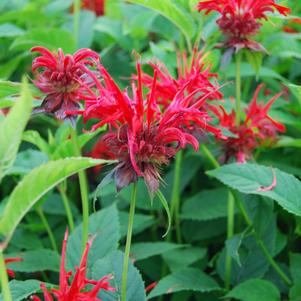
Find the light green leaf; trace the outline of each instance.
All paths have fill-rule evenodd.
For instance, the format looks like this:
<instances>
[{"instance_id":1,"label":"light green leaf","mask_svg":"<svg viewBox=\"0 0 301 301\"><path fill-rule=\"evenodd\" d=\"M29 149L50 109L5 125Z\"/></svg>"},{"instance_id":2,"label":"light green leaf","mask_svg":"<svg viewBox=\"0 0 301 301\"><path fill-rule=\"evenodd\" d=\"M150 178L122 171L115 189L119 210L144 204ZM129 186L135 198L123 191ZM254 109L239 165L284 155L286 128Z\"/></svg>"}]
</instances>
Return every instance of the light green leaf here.
<instances>
[{"instance_id":1,"label":"light green leaf","mask_svg":"<svg viewBox=\"0 0 301 301\"><path fill-rule=\"evenodd\" d=\"M167 214L168 220L168 226L166 231L164 235L162 236L165 237L167 235L170 230L171 226L171 216L168 204L164 196L160 190L158 190L157 193L157 195Z\"/></svg>"},{"instance_id":2,"label":"light green leaf","mask_svg":"<svg viewBox=\"0 0 301 301\"><path fill-rule=\"evenodd\" d=\"M261 70L263 56L262 52L257 51L252 51L247 49L245 52L247 60L254 70L256 75L256 79L258 79L260 72L260 68Z\"/></svg>"},{"instance_id":3,"label":"light green leaf","mask_svg":"<svg viewBox=\"0 0 301 301\"><path fill-rule=\"evenodd\" d=\"M52 250L46 249L39 249L37 250L29 251L25 252L10 254L6 257L18 257L22 258L22 262L13 262L9 264L9 269L10 267L13 271L20 272L25 272L29 273L43 271L54 271L58 272L59 270L60 260L61 256L56 252Z\"/></svg>"},{"instance_id":4,"label":"light green leaf","mask_svg":"<svg viewBox=\"0 0 301 301\"><path fill-rule=\"evenodd\" d=\"M1 80L0 83L0 98L2 98L13 95L19 94L21 91L22 85L19 83L9 81L5 81Z\"/></svg>"},{"instance_id":5,"label":"light green leaf","mask_svg":"<svg viewBox=\"0 0 301 301\"><path fill-rule=\"evenodd\" d=\"M17 101L5 119L0 122L0 182L9 168L11 167L15 159L21 142L22 134L29 119L31 111L32 99L27 83L24 79L22 86L21 98Z\"/></svg>"},{"instance_id":6,"label":"light green leaf","mask_svg":"<svg viewBox=\"0 0 301 301\"><path fill-rule=\"evenodd\" d=\"M0 221L0 234L4 236L7 242L9 241L15 229L25 215L36 202L45 194L59 183L71 175L81 170L92 167L99 164L103 164L109 162L104 160L96 160L88 158L82 158L69 158L55 161L51 161L36 168L26 175L23 179L15 188L11 194Z\"/></svg>"},{"instance_id":7,"label":"light green leaf","mask_svg":"<svg viewBox=\"0 0 301 301\"><path fill-rule=\"evenodd\" d=\"M218 188L220 189L208 190L204 190L200 192L186 200L183 206L182 211L181 218L185 219L201 221L205 221L219 218L227 216L227 204L228 194L226 188Z\"/></svg>"},{"instance_id":8,"label":"light green leaf","mask_svg":"<svg viewBox=\"0 0 301 301\"><path fill-rule=\"evenodd\" d=\"M280 301L280 293L276 286L270 282L266 280L260 279L251 279L242 283L237 286L225 296L229 298L234 298L238 300L245 301L256 301L260 300L269 301Z\"/></svg>"},{"instance_id":9,"label":"light green leaf","mask_svg":"<svg viewBox=\"0 0 301 301\"><path fill-rule=\"evenodd\" d=\"M25 31L19 27L11 23L0 24L0 37L13 37L18 36L24 34Z\"/></svg>"},{"instance_id":10,"label":"light green leaf","mask_svg":"<svg viewBox=\"0 0 301 301\"><path fill-rule=\"evenodd\" d=\"M288 211L296 215L301 216L301 201L300 197L301 193L301 183L298 179L291 175L274 168L272 169L268 167L255 164L236 164L236 163L223 166L214 170L207 172L208 175L216 178L226 185L227 185L243 193L250 194L256 194L268 197L276 201L281 206ZM273 182L275 172L276 184L274 188L265 191L261 188L269 187Z\"/></svg>"},{"instance_id":11,"label":"light green leaf","mask_svg":"<svg viewBox=\"0 0 301 301\"><path fill-rule=\"evenodd\" d=\"M148 299L152 298L166 294L169 294L182 291L186 291L207 292L218 290L220 289L219 285L210 277L200 270L195 268L186 268L165 277L161 280L159 282L155 288L151 292L148 296Z\"/></svg>"},{"instance_id":12,"label":"light green leaf","mask_svg":"<svg viewBox=\"0 0 301 301\"><path fill-rule=\"evenodd\" d=\"M141 5L154 10L158 12L168 19L178 27L183 33L187 38L193 38L195 31L195 25L191 16L177 6L170 0L159 1L157 0L128 0L132 3Z\"/></svg>"},{"instance_id":13,"label":"light green leaf","mask_svg":"<svg viewBox=\"0 0 301 301\"><path fill-rule=\"evenodd\" d=\"M123 262L123 258L124 254L119 251L114 251L109 255L102 259L98 260L94 263L92 275L92 279L101 279L104 275L112 274L114 278L110 282L112 286L116 288L116 292L111 292L102 290L98 296L101 300L106 301L113 301L120 300L121 285ZM127 300L134 301L146 301L145 289L144 288L144 283L141 276L130 260L127 278Z\"/></svg>"},{"instance_id":14,"label":"light green leaf","mask_svg":"<svg viewBox=\"0 0 301 301\"><path fill-rule=\"evenodd\" d=\"M183 245L166 242L144 242L142 243L136 243L131 246L131 258L135 261L137 261L145 259L154 256L163 254L163 253L183 247Z\"/></svg>"}]
</instances>

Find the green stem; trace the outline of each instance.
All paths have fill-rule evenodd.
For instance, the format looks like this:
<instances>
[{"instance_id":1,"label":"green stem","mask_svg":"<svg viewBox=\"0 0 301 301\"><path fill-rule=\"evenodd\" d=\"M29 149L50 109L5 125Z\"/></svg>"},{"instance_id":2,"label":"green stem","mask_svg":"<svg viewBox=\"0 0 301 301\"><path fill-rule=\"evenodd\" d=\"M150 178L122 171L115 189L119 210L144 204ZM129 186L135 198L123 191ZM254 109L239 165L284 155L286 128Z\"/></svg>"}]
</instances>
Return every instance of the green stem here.
<instances>
[{"instance_id":1,"label":"green stem","mask_svg":"<svg viewBox=\"0 0 301 301\"><path fill-rule=\"evenodd\" d=\"M12 301L12 298L9 285L8 277L5 264L3 254L1 250L0 257L0 271L1 287L1 291L3 298L4 301Z\"/></svg>"},{"instance_id":2,"label":"green stem","mask_svg":"<svg viewBox=\"0 0 301 301\"><path fill-rule=\"evenodd\" d=\"M128 268L130 251L132 235L135 211L135 207L137 195L137 183L134 183L133 186L131 198L130 203L130 208L128 226L127 236L125 250L123 265L122 279L121 300L122 301L126 301L126 297L127 279Z\"/></svg>"},{"instance_id":3,"label":"green stem","mask_svg":"<svg viewBox=\"0 0 301 301\"><path fill-rule=\"evenodd\" d=\"M74 36L76 43L77 44L78 44L79 34L79 29L80 11L80 7L81 1L79 0L74 0L74 9L73 16L74 24L73 22L74 29L73 27L74 32Z\"/></svg>"},{"instance_id":4,"label":"green stem","mask_svg":"<svg viewBox=\"0 0 301 301\"><path fill-rule=\"evenodd\" d=\"M84 249L86 244L88 240L89 214L89 195L88 184L86 175L85 171L79 171L78 173L80 190L82 205L82 220L83 218L82 226L82 248ZM76 129L72 130L72 137L74 149L74 152L75 156L81 156L81 151L78 140Z\"/></svg>"},{"instance_id":5,"label":"green stem","mask_svg":"<svg viewBox=\"0 0 301 301\"><path fill-rule=\"evenodd\" d=\"M240 211L247 225L252 229L252 233L258 245L262 251L265 256L267 260L274 269L275 271L279 276L288 286L289 286L293 285L291 281L281 269L273 258L270 254L267 248L262 240L257 233L254 227L253 223L248 214L245 208L243 203L236 193L232 190L231 192L234 198L236 206ZM207 149L208 150L204 153L209 157L207 158L211 161L212 158L214 158L210 151ZM218 167L220 166L216 160L215 161L214 167ZM228 225L230 225L229 219L229 215L228 218ZM217 162L218 166L215 166Z\"/></svg>"},{"instance_id":6,"label":"green stem","mask_svg":"<svg viewBox=\"0 0 301 301\"><path fill-rule=\"evenodd\" d=\"M216 168L220 167L220 165L213 155L212 154L205 144L201 144L200 147L202 151L209 160L214 167Z\"/></svg>"},{"instance_id":7,"label":"green stem","mask_svg":"<svg viewBox=\"0 0 301 301\"><path fill-rule=\"evenodd\" d=\"M229 239L233 237L234 233L234 226L235 208L235 204L233 195L230 190L228 196L228 207L227 218L228 216L227 225L227 239ZM226 257L225 276L225 286L226 290L229 290L231 281L232 260L232 259L228 251L227 252Z\"/></svg>"},{"instance_id":8,"label":"green stem","mask_svg":"<svg viewBox=\"0 0 301 301\"><path fill-rule=\"evenodd\" d=\"M180 150L176 156L175 165L175 170L174 175L172 192L171 205L171 219L175 221L175 225L177 241L178 243L182 243L180 224L180 185L181 169L181 165L183 156L183 152L181 151Z\"/></svg>"},{"instance_id":9,"label":"green stem","mask_svg":"<svg viewBox=\"0 0 301 301\"><path fill-rule=\"evenodd\" d=\"M236 55L236 124L238 125L240 124L241 114L241 65L242 53L240 50Z\"/></svg>"},{"instance_id":10,"label":"green stem","mask_svg":"<svg viewBox=\"0 0 301 301\"><path fill-rule=\"evenodd\" d=\"M54 251L58 252L58 249L53 232L50 225L49 226L48 220L47 220L45 215L41 207L39 207L35 209L40 218L47 232L51 245Z\"/></svg>"},{"instance_id":11,"label":"green stem","mask_svg":"<svg viewBox=\"0 0 301 301\"><path fill-rule=\"evenodd\" d=\"M74 221L68 197L66 193L66 182L65 182L61 184L60 184L58 188L59 191L62 199L66 214L70 231L72 232L74 229Z\"/></svg>"}]
</instances>

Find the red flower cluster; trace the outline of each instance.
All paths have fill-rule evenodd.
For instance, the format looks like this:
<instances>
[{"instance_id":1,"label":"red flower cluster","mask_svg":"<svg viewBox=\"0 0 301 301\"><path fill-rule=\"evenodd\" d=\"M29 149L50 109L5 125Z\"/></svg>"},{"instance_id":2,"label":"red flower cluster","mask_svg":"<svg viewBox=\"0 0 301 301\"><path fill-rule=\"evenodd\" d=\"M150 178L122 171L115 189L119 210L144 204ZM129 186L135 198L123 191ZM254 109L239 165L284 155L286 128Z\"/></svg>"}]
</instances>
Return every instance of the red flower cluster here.
<instances>
[{"instance_id":1,"label":"red flower cluster","mask_svg":"<svg viewBox=\"0 0 301 301\"><path fill-rule=\"evenodd\" d=\"M5 258L4 263L5 261L5 265L6 265L13 262L19 262L23 260L22 258ZM10 277L14 278L15 276L14 271L10 270L12 269L7 269L7 273Z\"/></svg>"},{"instance_id":2,"label":"red flower cluster","mask_svg":"<svg viewBox=\"0 0 301 301\"><path fill-rule=\"evenodd\" d=\"M217 92L217 88L203 95L204 87L196 88L187 95L186 89L190 82L179 89L171 101L165 108L161 109L157 100L157 78L158 70L155 70L148 96L145 100L142 92L143 88L141 66L137 62L137 85L133 81L131 96L127 90L121 91L104 67L100 65L100 71L105 84L98 82L99 97L86 102L86 109L82 112L85 120L94 119L99 119L98 123L92 127L92 131L105 124L109 124L110 131L101 137L99 144L104 151L103 157L108 156L107 149L110 153L110 157L116 158L119 162L114 172L117 191L133 182L136 182L139 176L143 177L151 194L155 192L159 186L160 175L159 171L162 165L167 164L172 157L182 148L190 143L197 151L199 143L191 132L201 128L220 136L220 130L208 125L209 117L206 112L200 110L208 98Z\"/></svg>"},{"instance_id":3,"label":"red flower cluster","mask_svg":"<svg viewBox=\"0 0 301 301\"><path fill-rule=\"evenodd\" d=\"M274 0L210 0L206 1L200 1L197 7L199 11L205 10L207 15L212 11L216 11L221 14L221 17L216 21L223 33L226 37L226 41L223 45L228 48L233 48L237 51L243 48L248 48L257 51L261 51L265 49L260 44L255 41L251 40L251 37L257 34L261 26L260 19L267 19L266 13L276 10L283 15L290 13L290 9L276 4Z\"/></svg>"},{"instance_id":4,"label":"red flower cluster","mask_svg":"<svg viewBox=\"0 0 301 301\"><path fill-rule=\"evenodd\" d=\"M54 300L51 294L52 293L58 301L102 301L96 297L101 289L109 291L115 291L115 288L110 286L109 281L113 277L110 275L106 276L101 279L97 281L93 280L86 279L87 263L87 258L90 248L92 244L92 240L88 241L81 260L80 266L76 268L76 272L73 278L71 285L69 285L68 280L72 276L72 272L65 272L65 262L67 243L68 235L68 231L66 231L63 243L62 252L60 271L59 289L51 289L51 293L47 290L45 284L40 284L44 294L44 301L52 301ZM42 301L39 297L35 296L31 296L33 301ZM87 285L95 286L92 289L88 290L86 288Z\"/></svg>"},{"instance_id":5,"label":"red flower cluster","mask_svg":"<svg viewBox=\"0 0 301 301\"><path fill-rule=\"evenodd\" d=\"M93 11L98 16L103 16L105 12L105 0L82 0L82 8L85 9Z\"/></svg>"},{"instance_id":6,"label":"red flower cluster","mask_svg":"<svg viewBox=\"0 0 301 301\"><path fill-rule=\"evenodd\" d=\"M225 155L224 160L227 162L233 155L239 163L243 163L250 158L255 149L260 146L271 146L277 139L277 132L285 132L285 126L271 118L268 114L268 112L273 103L283 94L281 93L277 94L269 100L267 104L257 103L257 99L260 91L263 85L259 85L256 90L252 100L249 105L246 111L246 116L245 121L239 125L235 124L236 116L234 110L228 115L222 106L214 111L215 115L219 118L221 126L232 132L235 136L222 141Z\"/></svg>"},{"instance_id":7,"label":"red flower cluster","mask_svg":"<svg viewBox=\"0 0 301 301\"><path fill-rule=\"evenodd\" d=\"M222 99L222 94L217 89L217 83L213 84L209 80L213 78L217 78L217 74L210 72L210 66L206 67L204 61L206 57L202 51L198 51L198 49L194 48L190 64L188 61L187 54L185 51L182 54L178 53L177 58L177 65L178 75L176 79L171 75L164 63L160 62L156 63L148 63L157 74L156 93L156 97L159 103L167 107L174 98L179 90L185 88L188 94L199 88L199 93L203 93L203 95L208 95L208 99ZM142 77L142 83L151 89L153 78L149 75L143 72Z\"/></svg>"},{"instance_id":8,"label":"red flower cluster","mask_svg":"<svg viewBox=\"0 0 301 301\"><path fill-rule=\"evenodd\" d=\"M95 66L99 60L98 54L89 49L82 49L78 51L73 55L68 54L66 57L61 49L59 49L57 54L53 54L47 49L43 47L35 47L30 50L33 52L38 52L43 55L35 58L32 64L32 70L36 76L36 80L33 80L34 83L46 96L41 106L34 111L37 112L41 112L52 113L59 119L63 120L71 117L65 113L68 111L73 111L79 109L79 101L92 94L91 87L93 86L97 76L89 68L89 66Z\"/></svg>"}]
</instances>

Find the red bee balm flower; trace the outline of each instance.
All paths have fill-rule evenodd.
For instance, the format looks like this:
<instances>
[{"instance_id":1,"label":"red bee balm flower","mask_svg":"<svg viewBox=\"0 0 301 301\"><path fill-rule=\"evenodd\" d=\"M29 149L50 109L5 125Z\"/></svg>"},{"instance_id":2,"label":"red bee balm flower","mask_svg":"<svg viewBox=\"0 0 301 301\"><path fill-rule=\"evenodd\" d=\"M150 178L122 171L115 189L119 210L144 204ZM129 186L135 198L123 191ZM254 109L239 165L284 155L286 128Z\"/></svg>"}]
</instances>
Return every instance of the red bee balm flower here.
<instances>
[{"instance_id":1,"label":"red bee balm flower","mask_svg":"<svg viewBox=\"0 0 301 301\"><path fill-rule=\"evenodd\" d=\"M14 262L19 262L23 260L22 258L5 258L4 261L6 265ZM10 277L14 278L15 276L14 272L10 269L7 269L7 273Z\"/></svg>"},{"instance_id":2,"label":"red bee balm flower","mask_svg":"<svg viewBox=\"0 0 301 301\"><path fill-rule=\"evenodd\" d=\"M103 16L105 12L105 0L82 0L82 8L85 9L89 10L94 11L97 16Z\"/></svg>"},{"instance_id":3,"label":"red bee balm flower","mask_svg":"<svg viewBox=\"0 0 301 301\"><path fill-rule=\"evenodd\" d=\"M290 13L290 9L276 4L274 0L210 0L206 1L200 1L197 7L199 11L205 10L207 15L212 11L216 11L221 14L221 17L216 21L226 38L224 45L228 48L233 48L237 51L243 48L249 48L256 51L261 51L265 49L258 43L250 39L253 36L257 34L262 24L258 20L263 19L267 19L266 13L276 10L283 15Z\"/></svg>"},{"instance_id":4,"label":"red bee balm flower","mask_svg":"<svg viewBox=\"0 0 301 301\"><path fill-rule=\"evenodd\" d=\"M115 289L109 285L109 281L113 277L110 275L106 276L101 279L97 281L93 280L86 279L87 263L87 258L90 248L92 244L92 240L88 241L81 260L80 266L76 268L76 272L73 278L71 285L69 285L68 280L72 276L72 272L65 272L65 263L66 251L68 235L68 231L66 231L62 249L62 256L60 270L60 274L59 289L51 289L51 293L47 291L46 287L43 283L41 286L44 294L44 301L53 301L51 294L52 293L58 301L102 301L96 297L101 289L109 291L115 291ZM31 298L35 301L42 301L36 295ZM95 286L89 290L85 289L87 285Z\"/></svg>"},{"instance_id":5,"label":"red bee balm flower","mask_svg":"<svg viewBox=\"0 0 301 301\"><path fill-rule=\"evenodd\" d=\"M139 176L143 177L151 195L158 189L160 177L159 168L164 164L168 164L169 160L182 148L190 143L197 151L199 142L191 133L198 127L219 135L221 131L207 124L210 119L208 114L200 109L206 101L216 90L211 91L204 95L201 94L203 88L197 89L186 95L186 85L179 90L166 108L162 112L156 100L157 84L157 70L155 70L150 91L146 100L143 96L142 75L140 63L137 63L137 79L138 85L132 82L132 96L128 94L127 90L121 91L106 70L100 65L100 69L105 84L105 88L99 82L100 98L86 102L86 109L83 113L85 120L96 118L101 120L91 129L94 129L108 122L110 131L101 137L101 140L109 151L119 162L114 171L117 191L133 182L136 182Z\"/></svg>"},{"instance_id":6,"label":"red bee balm flower","mask_svg":"<svg viewBox=\"0 0 301 301\"><path fill-rule=\"evenodd\" d=\"M217 78L217 74L210 72L210 66L205 66L204 60L206 57L201 50L199 53L197 48L194 48L190 64L188 63L187 54L186 52L177 55L178 75L175 79L170 73L164 63L160 62L156 64L148 63L157 74L156 93L156 98L158 98L159 103L167 107L171 101L172 101L179 90L185 87L188 93L190 93L199 88L199 92L205 94L210 94L209 99L222 99L222 94L216 89L217 83L215 85L210 82L211 78ZM151 88L153 79L150 75L143 73L142 76L142 81L147 87Z\"/></svg>"},{"instance_id":7,"label":"red bee balm flower","mask_svg":"<svg viewBox=\"0 0 301 301\"><path fill-rule=\"evenodd\" d=\"M73 55L68 54L66 57L61 49L58 50L58 54L54 54L44 47L35 47L31 49L32 52L40 52L43 55L34 59L32 65L32 70L36 76L37 79L32 81L46 96L40 108L35 109L35 112L44 112L54 114L57 118L62 120L72 118L65 113L68 111L73 111L79 109L79 101L92 94L91 88L94 84L96 77L94 73L87 66L93 66L98 62L99 58L98 54L89 49L82 49L78 51Z\"/></svg>"},{"instance_id":8,"label":"red bee balm flower","mask_svg":"<svg viewBox=\"0 0 301 301\"><path fill-rule=\"evenodd\" d=\"M237 162L242 163L246 162L246 160L250 158L255 149L260 146L271 146L277 139L277 132L285 132L285 126L271 118L268 114L268 112L273 103L283 94L281 93L277 94L269 100L267 104L258 104L257 101L258 95L263 85L259 85L256 90L253 98L246 111L246 117L244 122L240 125L236 125L235 120L236 118L234 110L229 114L226 113L222 106L219 110L215 110L215 114L219 118L221 126L227 129L235 135L235 137L230 137L226 140L222 140L222 142L225 154L225 161L227 162L232 156L236 157Z\"/></svg>"}]
</instances>

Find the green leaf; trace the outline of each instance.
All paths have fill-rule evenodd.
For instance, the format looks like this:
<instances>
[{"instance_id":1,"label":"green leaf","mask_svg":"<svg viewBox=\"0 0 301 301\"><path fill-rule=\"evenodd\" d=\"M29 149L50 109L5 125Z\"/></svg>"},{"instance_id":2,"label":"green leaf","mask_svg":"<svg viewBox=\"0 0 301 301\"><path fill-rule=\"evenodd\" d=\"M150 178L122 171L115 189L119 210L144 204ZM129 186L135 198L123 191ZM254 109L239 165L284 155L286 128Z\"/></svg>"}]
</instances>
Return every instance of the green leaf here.
<instances>
[{"instance_id":1,"label":"green leaf","mask_svg":"<svg viewBox=\"0 0 301 301\"><path fill-rule=\"evenodd\" d=\"M240 234L235 235L226 241L226 244L227 252L236 262L240 267L241 265L241 264L239 252L238 252L242 242L244 235L244 233Z\"/></svg>"},{"instance_id":2,"label":"green leaf","mask_svg":"<svg viewBox=\"0 0 301 301\"><path fill-rule=\"evenodd\" d=\"M206 221L223 217L227 217L227 202L228 194L226 188L218 188L220 189L208 190L204 190L200 192L186 200L183 206L182 211L181 218L186 219L200 221Z\"/></svg>"},{"instance_id":3,"label":"green leaf","mask_svg":"<svg viewBox=\"0 0 301 301\"><path fill-rule=\"evenodd\" d=\"M167 229L165 233L162 237L165 237L168 233L170 231L171 225L171 217L169 207L167 202L164 196L160 190L158 190L157 193L157 195L167 214L168 220L168 225Z\"/></svg>"},{"instance_id":4,"label":"green leaf","mask_svg":"<svg viewBox=\"0 0 301 301\"><path fill-rule=\"evenodd\" d=\"M29 130L24 132L22 137L23 141L25 141L31 143L36 146L43 152L48 155L50 154L50 148L46 141L43 139L39 133L39 132L33 130Z\"/></svg>"},{"instance_id":5,"label":"green leaf","mask_svg":"<svg viewBox=\"0 0 301 301\"><path fill-rule=\"evenodd\" d=\"M167 294L183 291L208 292L218 290L220 289L219 285L210 277L200 270L195 268L187 268L176 272L163 278L151 292L148 296L148 299Z\"/></svg>"},{"instance_id":6,"label":"green leaf","mask_svg":"<svg viewBox=\"0 0 301 301\"><path fill-rule=\"evenodd\" d=\"M15 159L21 142L22 134L29 119L31 111L32 99L27 83L24 79L22 86L21 98L17 101L6 118L0 122L0 182L9 168L11 167Z\"/></svg>"},{"instance_id":7,"label":"green leaf","mask_svg":"<svg viewBox=\"0 0 301 301\"><path fill-rule=\"evenodd\" d=\"M25 31L19 27L11 23L0 24L0 38L7 37L13 37L18 36L24 34Z\"/></svg>"},{"instance_id":8,"label":"green leaf","mask_svg":"<svg viewBox=\"0 0 301 301\"><path fill-rule=\"evenodd\" d=\"M261 70L263 56L262 52L257 51L252 51L247 49L245 52L247 59L249 63L252 67L254 70L256 75L256 79L258 79L260 72L260 68Z\"/></svg>"},{"instance_id":9,"label":"green leaf","mask_svg":"<svg viewBox=\"0 0 301 301\"><path fill-rule=\"evenodd\" d=\"M36 168L24 177L22 181L18 183L18 184L11 194L0 221L0 232L5 238L7 243L9 241L15 229L25 215L36 202L51 189L59 183L71 175L87 168L89 168L99 164L103 164L109 162L104 160L95 160L88 158L82 158L69 158L55 161L51 161Z\"/></svg>"},{"instance_id":10,"label":"green leaf","mask_svg":"<svg viewBox=\"0 0 301 301\"><path fill-rule=\"evenodd\" d=\"M19 94L21 92L22 86L20 83L17 83L9 81L5 81L1 80L0 83L0 98L4 98L5 97Z\"/></svg>"},{"instance_id":11,"label":"green leaf","mask_svg":"<svg viewBox=\"0 0 301 301\"><path fill-rule=\"evenodd\" d=\"M301 254L293 253L291 253L290 256L290 272L293 279L294 283L301 283Z\"/></svg>"},{"instance_id":12,"label":"green leaf","mask_svg":"<svg viewBox=\"0 0 301 301\"><path fill-rule=\"evenodd\" d=\"M118 212L116 207L117 206L113 205L109 207L90 215L89 218L89 233L95 237L89 253L88 260L88 269L90 269L97 260L102 258L114 250L118 248L119 232L119 227ZM68 269L73 269L79 265L82 255L82 224L78 225L70 236L68 241L67 250L67 261Z\"/></svg>"},{"instance_id":13,"label":"green leaf","mask_svg":"<svg viewBox=\"0 0 301 301\"><path fill-rule=\"evenodd\" d=\"M301 105L301 86L292 84L288 84L288 86L293 93L297 99L299 103L300 107Z\"/></svg>"},{"instance_id":14,"label":"green leaf","mask_svg":"<svg viewBox=\"0 0 301 301\"><path fill-rule=\"evenodd\" d=\"M301 201L300 197L301 193L301 184L299 180L293 176L275 168L271 169L271 168L255 164L245 163L247 164L232 164L226 165L211 171L207 172L208 175L216 178L226 185L227 185L243 193L250 194L256 194L268 197L276 201L281 206L288 211L296 215L301 216ZM263 187L269 187L273 182L274 177L273 170L275 174L277 183L275 187L267 191L259 190Z\"/></svg>"},{"instance_id":15,"label":"green leaf","mask_svg":"<svg viewBox=\"0 0 301 301\"><path fill-rule=\"evenodd\" d=\"M113 301L120 300L121 284L122 275L123 259L123 253L119 251L115 251L106 257L95 262L93 267L92 278L95 279L101 279L104 275L112 274L114 278L110 282L112 286L116 288L116 292L102 291L98 296L101 300L106 301ZM139 272L133 265L130 260L127 278L127 300L134 301L146 301L146 298L143 280Z\"/></svg>"},{"instance_id":16,"label":"green leaf","mask_svg":"<svg viewBox=\"0 0 301 301\"><path fill-rule=\"evenodd\" d=\"M62 48L64 52L73 53L76 49L75 42L72 33L64 29L56 28L50 28L44 29L35 29L15 39L11 46L11 49L16 51L19 50L23 51L27 51L31 48L37 45L43 46L48 48L52 51L57 51L58 48Z\"/></svg>"},{"instance_id":17,"label":"green leaf","mask_svg":"<svg viewBox=\"0 0 301 301\"><path fill-rule=\"evenodd\" d=\"M43 271L54 271L59 272L60 259L60 255L56 252L52 250L46 249L40 249L36 250L30 251L25 252L10 254L6 257L20 257L24 261L10 263L9 267L14 271L19 272L27 272L27 273Z\"/></svg>"},{"instance_id":18,"label":"green leaf","mask_svg":"<svg viewBox=\"0 0 301 301\"><path fill-rule=\"evenodd\" d=\"M159 1L155 0L128 0L132 3L141 5L154 10L158 12L168 19L178 27L183 33L187 38L193 38L195 31L195 25L191 16L177 6L170 0Z\"/></svg>"},{"instance_id":19,"label":"green leaf","mask_svg":"<svg viewBox=\"0 0 301 301\"><path fill-rule=\"evenodd\" d=\"M202 259L206 256L207 252L208 251L204 248L194 247L189 247L187 248L177 249L169 251L169 252L162 255L169 268L171 272L175 272L179 270L183 269L196 262Z\"/></svg>"},{"instance_id":20,"label":"green leaf","mask_svg":"<svg viewBox=\"0 0 301 301\"><path fill-rule=\"evenodd\" d=\"M234 298L238 300L245 301L256 301L260 300L269 301L280 301L280 293L278 289L275 285L268 281L260 279L251 279L242 283L237 286L226 295L227 298Z\"/></svg>"},{"instance_id":21,"label":"green leaf","mask_svg":"<svg viewBox=\"0 0 301 301\"><path fill-rule=\"evenodd\" d=\"M163 254L163 253L183 247L183 245L166 242L144 242L142 243L136 243L131 246L131 258L135 261L137 261L145 259L154 256Z\"/></svg>"},{"instance_id":22,"label":"green leaf","mask_svg":"<svg viewBox=\"0 0 301 301\"><path fill-rule=\"evenodd\" d=\"M32 295L36 293L40 290L40 286L41 282L37 280L29 280L23 281L13 280L9 282L9 285L12 296L12 300L15 301L19 301L23 300ZM1 294L0 297L0 301L4 301L4 300Z\"/></svg>"}]
</instances>

